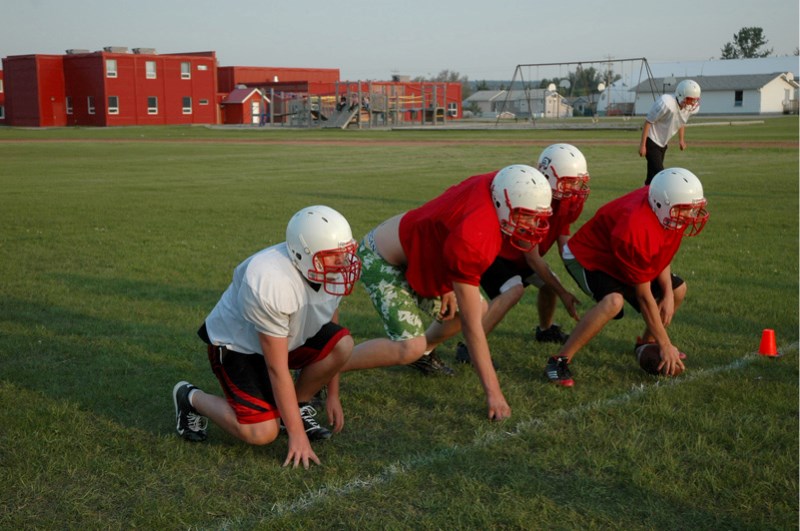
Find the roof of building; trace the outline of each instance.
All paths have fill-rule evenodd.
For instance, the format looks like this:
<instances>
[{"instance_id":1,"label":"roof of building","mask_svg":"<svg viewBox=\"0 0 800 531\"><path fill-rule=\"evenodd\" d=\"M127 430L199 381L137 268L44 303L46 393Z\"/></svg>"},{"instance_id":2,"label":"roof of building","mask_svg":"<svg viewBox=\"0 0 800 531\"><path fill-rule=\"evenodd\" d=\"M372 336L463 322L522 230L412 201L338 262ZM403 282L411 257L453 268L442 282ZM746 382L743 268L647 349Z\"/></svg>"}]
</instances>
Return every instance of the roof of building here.
<instances>
[{"instance_id":1,"label":"roof of building","mask_svg":"<svg viewBox=\"0 0 800 531\"><path fill-rule=\"evenodd\" d=\"M230 92L227 96L221 103L224 104L240 104L245 102L255 93L261 94L258 88L237 88Z\"/></svg>"},{"instance_id":2,"label":"roof of building","mask_svg":"<svg viewBox=\"0 0 800 531\"><path fill-rule=\"evenodd\" d=\"M670 85L675 86L684 79L691 79L697 82L703 91L740 90L755 90L763 87L775 79L786 74L778 73L771 73L769 74L718 75L710 76L678 77L670 79L662 77L654 78L653 81L656 87L660 87L664 86L667 79L670 81ZM650 91L650 86L649 81L644 81L632 89L636 91ZM797 84L793 79L786 77L786 81L790 83L796 88Z\"/></svg>"}]
</instances>

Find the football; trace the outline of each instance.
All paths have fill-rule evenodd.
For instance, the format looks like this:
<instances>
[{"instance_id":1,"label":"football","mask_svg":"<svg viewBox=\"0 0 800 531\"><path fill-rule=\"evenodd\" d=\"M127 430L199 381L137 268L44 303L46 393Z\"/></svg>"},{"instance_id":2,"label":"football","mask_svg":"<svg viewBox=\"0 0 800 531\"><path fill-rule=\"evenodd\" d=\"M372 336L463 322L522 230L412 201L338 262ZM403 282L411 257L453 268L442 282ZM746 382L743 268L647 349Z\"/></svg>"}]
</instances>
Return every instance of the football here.
<instances>
[{"instance_id":1,"label":"football","mask_svg":"<svg viewBox=\"0 0 800 531\"><path fill-rule=\"evenodd\" d=\"M640 346L636 351L637 361L642 369L649 374L658 375L663 373L659 372L658 367L661 362L660 350L657 344L651 343ZM676 373L671 376L677 376L683 372L679 367Z\"/></svg>"}]
</instances>

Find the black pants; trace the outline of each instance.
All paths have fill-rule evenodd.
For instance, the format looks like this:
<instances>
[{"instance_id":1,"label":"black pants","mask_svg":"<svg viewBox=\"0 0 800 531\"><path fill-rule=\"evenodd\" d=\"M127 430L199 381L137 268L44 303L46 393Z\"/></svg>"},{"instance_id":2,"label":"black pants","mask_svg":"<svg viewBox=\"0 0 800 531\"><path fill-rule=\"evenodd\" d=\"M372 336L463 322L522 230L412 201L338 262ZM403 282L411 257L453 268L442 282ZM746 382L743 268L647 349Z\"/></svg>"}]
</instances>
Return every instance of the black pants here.
<instances>
[{"instance_id":1,"label":"black pants","mask_svg":"<svg viewBox=\"0 0 800 531\"><path fill-rule=\"evenodd\" d=\"M661 147L654 142L648 137L646 141L647 176L644 184L649 185L655 175L664 169L664 160L667 146Z\"/></svg>"}]
</instances>

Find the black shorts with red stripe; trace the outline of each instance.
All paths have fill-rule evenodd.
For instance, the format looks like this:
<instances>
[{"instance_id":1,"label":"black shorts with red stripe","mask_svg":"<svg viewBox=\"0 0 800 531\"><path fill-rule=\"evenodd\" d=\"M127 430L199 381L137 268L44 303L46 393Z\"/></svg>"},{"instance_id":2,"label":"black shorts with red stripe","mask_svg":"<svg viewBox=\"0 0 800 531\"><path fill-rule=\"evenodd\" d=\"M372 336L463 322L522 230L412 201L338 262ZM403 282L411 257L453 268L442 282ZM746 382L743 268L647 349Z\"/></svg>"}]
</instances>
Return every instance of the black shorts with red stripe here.
<instances>
[{"instance_id":1,"label":"black shorts with red stripe","mask_svg":"<svg viewBox=\"0 0 800 531\"><path fill-rule=\"evenodd\" d=\"M274 419L280 416L269 377L264 356L258 353L242 353L230 350L224 347L211 344L204 324L197 333L207 344L209 363L220 384L229 404L234 411L240 424L252 424ZM289 352L289 369L301 369L326 358L341 339L350 334L348 329L332 322L323 326L317 334L310 338L301 346Z\"/></svg>"}]
</instances>

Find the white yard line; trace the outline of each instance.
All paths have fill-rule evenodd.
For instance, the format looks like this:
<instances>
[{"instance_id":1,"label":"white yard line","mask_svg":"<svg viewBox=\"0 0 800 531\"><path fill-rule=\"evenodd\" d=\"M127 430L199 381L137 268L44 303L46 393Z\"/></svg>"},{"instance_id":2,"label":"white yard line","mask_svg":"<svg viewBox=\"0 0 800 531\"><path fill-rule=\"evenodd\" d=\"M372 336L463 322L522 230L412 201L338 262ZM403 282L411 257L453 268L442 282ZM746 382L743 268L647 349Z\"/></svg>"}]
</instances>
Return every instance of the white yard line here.
<instances>
[{"instance_id":1,"label":"white yard line","mask_svg":"<svg viewBox=\"0 0 800 531\"><path fill-rule=\"evenodd\" d=\"M354 492L369 490L389 482L396 477L438 461L449 459L468 449L490 446L511 437L515 437L539 428L558 419L597 410L618 406L661 388L681 385L721 373L739 369L761 357L756 353L751 353L726 365L689 372L677 379L661 380L651 385L640 384L620 395L610 398L582 404L574 408L557 410L545 417L527 419L517 423L514 431L489 433L475 439L468 445L444 448L425 454L414 456L389 465L377 474L364 477L357 477L342 485L329 484L304 494L292 501L275 503L270 510L271 516L278 516L302 510L316 503L331 497L342 497ZM798 342L784 347L780 351L797 350Z\"/></svg>"}]
</instances>

